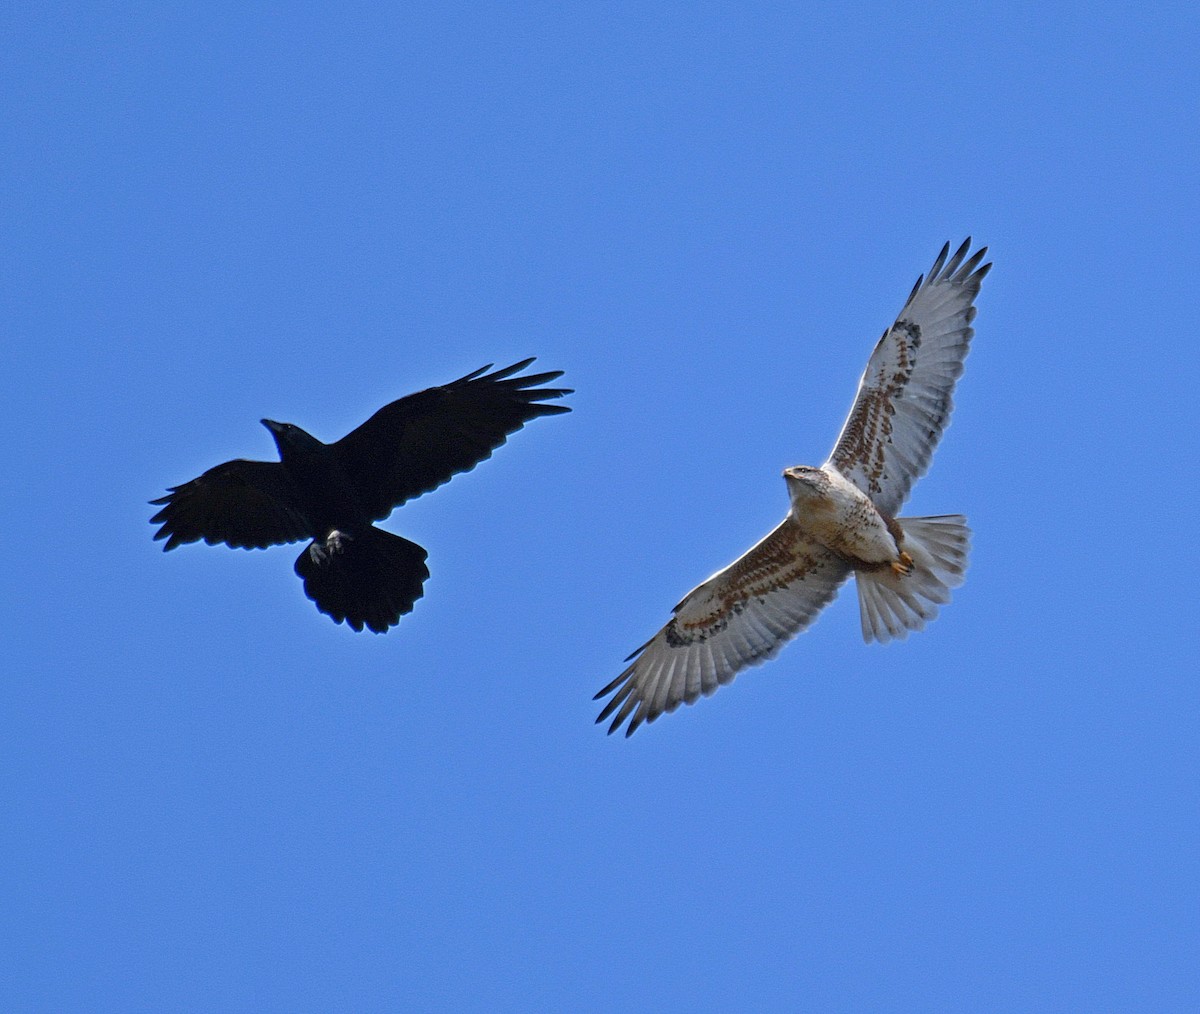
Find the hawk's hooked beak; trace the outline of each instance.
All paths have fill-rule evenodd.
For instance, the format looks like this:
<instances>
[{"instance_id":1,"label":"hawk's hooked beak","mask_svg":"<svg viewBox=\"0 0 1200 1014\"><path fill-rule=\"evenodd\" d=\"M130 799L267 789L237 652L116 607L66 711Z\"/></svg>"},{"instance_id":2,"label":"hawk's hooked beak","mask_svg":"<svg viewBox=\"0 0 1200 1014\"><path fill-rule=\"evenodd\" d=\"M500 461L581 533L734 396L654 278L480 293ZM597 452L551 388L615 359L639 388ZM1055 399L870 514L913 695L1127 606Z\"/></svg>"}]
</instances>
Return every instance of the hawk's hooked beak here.
<instances>
[{"instance_id":1,"label":"hawk's hooked beak","mask_svg":"<svg viewBox=\"0 0 1200 1014\"><path fill-rule=\"evenodd\" d=\"M787 482L795 482L809 489L821 488L821 473L817 470L801 466L792 466L783 470L783 476Z\"/></svg>"}]
</instances>

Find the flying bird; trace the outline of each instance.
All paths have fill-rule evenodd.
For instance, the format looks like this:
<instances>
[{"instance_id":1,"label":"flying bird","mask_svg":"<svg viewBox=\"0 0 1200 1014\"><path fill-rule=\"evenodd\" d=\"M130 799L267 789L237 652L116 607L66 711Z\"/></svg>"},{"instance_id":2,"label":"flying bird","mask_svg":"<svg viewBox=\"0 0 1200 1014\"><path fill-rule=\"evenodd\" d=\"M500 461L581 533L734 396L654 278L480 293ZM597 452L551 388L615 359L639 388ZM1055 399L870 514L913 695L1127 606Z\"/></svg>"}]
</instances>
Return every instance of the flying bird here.
<instances>
[{"instance_id":1,"label":"flying bird","mask_svg":"<svg viewBox=\"0 0 1200 1014\"><path fill-rule=\"evenodd\" d=\"M859 384L856 398L828 460L821 467L795 466L783 470L791 506L783 521L744 555L688 593L674 609L672 618L653 638L625 659L632 664L594 697L598 700L612 694L596 720L602 722L614 714L609 735L628 720L625 734L732 681L740 670L774 657L789 640L809 626L851 573L855 575L864 641L886 642L923 628L965 578L970 532L962 515L896 518L916 479L924 474L952 411L952 392L973 335L974 301L992 264L982 264L986 247L969 256L970 238L952 256L945 245L927 275L919 278L897 320L878 341Z\"/></svg>"},{"instance_id":2,"label":"flying bird","mask_svg":"<svg viewBox=\"0 0 1200 1014\"><path fill-rule=\"evenodd\" d=\"M216 466L151 503L163 507L150 521L161 526L153 538L165 541L164 551L199 540L247 549L311 539L293 567L319 610L359 631L385 632L414 607L428 575L425 548L374 526L396 507L443 484L487 458L514 432L536 417L569 412L569 407L542 403L569 394L572 390L541 386L562 376L562 371L517 375L534 360L530 358L488 374L490 364L446 385L429 388L386 405L342 439L327 445L295 425L262 419L277 445L280 462L233 460Z\"/></svg>"}]
</instances>

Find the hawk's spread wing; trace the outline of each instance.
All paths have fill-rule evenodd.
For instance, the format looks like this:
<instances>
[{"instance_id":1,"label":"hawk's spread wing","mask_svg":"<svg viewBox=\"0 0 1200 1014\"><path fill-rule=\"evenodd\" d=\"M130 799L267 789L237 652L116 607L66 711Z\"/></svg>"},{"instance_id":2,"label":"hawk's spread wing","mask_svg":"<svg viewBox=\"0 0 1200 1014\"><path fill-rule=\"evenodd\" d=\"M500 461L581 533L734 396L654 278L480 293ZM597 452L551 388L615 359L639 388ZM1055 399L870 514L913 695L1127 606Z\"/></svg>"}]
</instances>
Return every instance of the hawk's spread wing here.
<instances>
[{"instance_id":1,"label":"hawk's spread wing","mask_svg":"<svg viewBox=\"0 0 1200 1014\"><path fill-rule=\"evenodd\" d=\"M535 417L568 412L569 407L540 404L572 392L568 389L538 387L561 376L561 371L513 377L535 360L529 359L488 374L489 365L451 383L422 391L390 403L331 447L355 487L372 520L382 520L398 505L433 489L484 460L514 432Z\"/></svg>"},{"instance_id":2,"label":"hawk's spread wing","mask_svg":"<svg viewBox=\"0 0 1200 1014\"><path fill-rule=\"evenodd\" d=\"M949 244L944 247L926 277L919 279L897 320L880 339L861 379L856 399L828 462L869 496L882 512L895 516L916 480L925 472L951 412L953 386L960 375L973 331L970 325L977 311L972 304L991 265L978 266L986 253L985 246L966 259L971 242L968 238L948 261Z\"/></svg>"},{"instance_id":3,"label":"hawk's spread wing","mask_svg":"<svg viewBox=\"0 0 1200 1014\"><path fill-rule=\"evenodd\" d=\"M791 638L807 627L834 595L850 570L847 564L807 537L789 518L743 556L690 592L675 608L673 618L650 641L631 655L632 664L615 680L597 694L596 699L614 693L596 720L600 723L615 711L609 734L629 718L627 737L641 724L712 693L746 667L772 658Z\"/></svg>"},{"instance_id":4,"label":"hawk's spread wing","mask_svg":"<svg viewBox=\"0 0 1200 1014\"><path fill-rule=\"evenodd\" d=\"M211 468L200 476L178 487L171 488L168 496L152 501L153 505L164 505L150 522L163 525L153 538L166 539L165 550L202 539L208 544L223 543L236 548L257 548L309 538L313 535L303 517L292 505L298 503L298 495L280 463L236 459Z\"/></svg>"}]
</instances>

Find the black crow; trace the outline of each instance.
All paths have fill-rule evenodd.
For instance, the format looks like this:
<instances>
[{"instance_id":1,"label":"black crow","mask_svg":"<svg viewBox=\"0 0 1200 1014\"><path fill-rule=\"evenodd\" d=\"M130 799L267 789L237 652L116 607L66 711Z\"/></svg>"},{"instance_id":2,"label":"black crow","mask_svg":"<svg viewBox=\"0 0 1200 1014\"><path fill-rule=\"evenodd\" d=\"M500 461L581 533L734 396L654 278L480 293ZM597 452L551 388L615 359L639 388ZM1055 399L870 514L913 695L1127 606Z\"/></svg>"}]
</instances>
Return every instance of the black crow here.
<instances>
[{"instance_id":1,"label":"black crow","mask_svg":"<svg viewBox=\"0 0 1200 1014\"><path fill-rule=\"evenodd\" d=\"M277 444L280 462L233 460L217 466L150 503L163 506L150 522L163 525L153 538L166 540L164 551L198 540L246 549L311 539L293 568L319 610L361 632L364 625L381 634L411 610L429 573L423 547L373 526L396 507L435 488L487 458L511 434L535 417L569 412L568 407L540 403L572 393L570 389L539 387L563 375L561 371L514 376L535 360L531 358L488 374L490 364L453 382L404 397L383 407L363 424L333 444L325 444L293 424L262 420Z\"/></svg>"}]
</instances>

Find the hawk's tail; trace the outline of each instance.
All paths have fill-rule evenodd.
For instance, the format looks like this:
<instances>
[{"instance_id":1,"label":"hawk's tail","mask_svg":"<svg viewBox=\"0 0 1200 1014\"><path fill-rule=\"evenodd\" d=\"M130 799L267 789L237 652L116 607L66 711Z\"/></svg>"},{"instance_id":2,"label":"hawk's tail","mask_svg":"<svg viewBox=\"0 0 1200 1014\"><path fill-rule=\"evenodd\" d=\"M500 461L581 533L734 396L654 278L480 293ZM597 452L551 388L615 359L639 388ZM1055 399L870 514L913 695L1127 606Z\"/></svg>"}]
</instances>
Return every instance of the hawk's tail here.
<instances>
[{"instance_id":1,"label":"hawk's tail","mask_svg":"<svg viewBox=\"0 0 1200 1014\"><path fill-rule=\"evenodd\" d=\"M415 543L372 526L354 534L333 531L323 540L314 540L296 559L295 571L303 579L305 592L318 608L339 623L345 621L357 632L365 626L380 634L399 621L400 616L410 611L422 592L422 586L429 573L425 563L427 552Z\"/></svg>"},{"instance_id":2,"label":"hawk's tail","mask_svg":"<svg viewBox=\"0 0 1200 1014\"><path fill-rule=\"evenodd\" d=\"M950 590L961 585L965 577L970 531L962 514L932 517L895 519L903 534L900 549L912 558L912 568L909 574L900 574L889 567L871 571L857 571L856 577L864 641L886 642L893 638L904 638L909 630L919 630L936 617L939 606L950 602Z\"/></svg>"}]
</instances>

